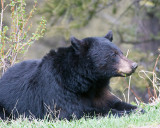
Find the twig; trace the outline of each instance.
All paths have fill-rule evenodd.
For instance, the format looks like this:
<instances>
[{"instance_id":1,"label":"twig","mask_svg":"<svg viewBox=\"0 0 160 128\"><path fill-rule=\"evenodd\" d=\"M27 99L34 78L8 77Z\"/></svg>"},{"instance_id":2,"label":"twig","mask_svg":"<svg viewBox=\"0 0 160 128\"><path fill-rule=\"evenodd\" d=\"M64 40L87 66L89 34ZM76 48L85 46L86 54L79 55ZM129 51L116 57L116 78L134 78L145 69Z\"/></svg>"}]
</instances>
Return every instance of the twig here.
<instances>
[{"instance_id":1,"label":"twig","mask_svg":"<svg viewBox=\"0 0 160 128\"><path fill-rule=\"evenodd\" d=\"M130 91L131 79L132 76L129 77L129 81L128 92L128 102L129 104L129 100L130 96L129 97Z\"/></svg>"},{"instance_id":2,"label":"twig","mask_svg":"<svg viewBox=\"0 0 160 128\"><path fill-rule=\"evenodd\" d=\"M4 4L3 0L1 0L1 23L0 30L2 33L2 28L3 16L3 10L4 12L3 8Z\"/></svg>"},{"instance_id":3,"label":"twig","mask_svg":"<svg viewBox=\"0 0 160 128\"><path fill-rule=\"evenodd\" d=\"M154 92L154 96L157 100L157 93L155 87L156 85L155 84L156 80L155 75L155 69L157 65L160 55L160 54L159 54L156 60L156 62L154 66L153 73L153 84Z\"/></svg>"},{"instance_id":4,"label":"twig","mask_svg":"<svg viewBox=\"0 0 160 128\"><path fill-rule=\"evenodd\" d=\"M36 9L37 3L36 1L35 3L32 10L31 11L26 22L24 26L24 29L27 25L29 20L32 16L35 9Z\"/></svg>"},{"instance_id":5,"label":"twig","mask_svg":"<svg viewBox=\"0 0 160 128\"><path fill-rule=\"evenodd\" d=\"M127 58L130 50L128 48L126 56Z\"/></svg>"},{"instance_id":6,"label":"twig","mask_svg":"<svg viewBox=\"0 0 160 128\"><path fill-rule=\"evenodd\" d=\"M154 66L153 72L155 72L155 69L157 65L158 61L160 57L160 53L156 59L156 62Z\"/></svg>"},{"instance_id":7,"label":"twig","mask_svg":"<svg viewBox=\"0 0 160 128\"><path fill-rule=\"evenodd\" d=\"M129 93L130 95L130 90L131 78L132 76L129 77L129 81L128 92L128 104L129 102L129 97L130 99ZM129 53L129 48L126 55L127 58Z\"/></svg>"},{"instance_id":8,"label":"twig","mask_svg":"<svg viewBox=\"0 0 160 128\"><path fill-rule=\"evenodd\" d=\"M3 23L3 15L4 7L3 9L4 3L4 2L5 1L1 0L1 7L2 5L1 13L1 17L0 30L1 34L0 32L1 36L1 43L3 43L3 45L1 49L2 56L3 54L4 56L4 50L3 52L4 46L4 42L2 37L2 33L3 29L2 31Z\"/></svg>"}]
</instances>

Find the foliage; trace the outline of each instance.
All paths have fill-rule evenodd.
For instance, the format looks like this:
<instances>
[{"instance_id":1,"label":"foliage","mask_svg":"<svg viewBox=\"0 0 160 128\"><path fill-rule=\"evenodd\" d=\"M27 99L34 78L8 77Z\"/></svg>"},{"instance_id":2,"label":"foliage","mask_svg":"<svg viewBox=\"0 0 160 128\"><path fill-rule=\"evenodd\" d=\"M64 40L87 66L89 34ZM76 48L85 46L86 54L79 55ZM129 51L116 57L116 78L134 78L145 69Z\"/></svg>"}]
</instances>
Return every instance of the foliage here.
<instances>
[{"instance_id":1,"label":"foliage","mask_svg":"<svg viewBox=\"0 0 160 128\"><path fill-rule=\"evenodd\" d=\"M40 13L47 15L48 20L49 20L52 27L54 27L54 30L64 32L64 34L69 33L71 29L76 28L82 28L82 27L87 25L96 14L97 13L111 5L115 5L118 0L111 1L107 0L68 0L48 0L40 11Z\"/></svg>"},{"instance_id":2,"label":"foliage","mask_svg":"<svg viewBox=\"0 0 160 128\"><path fill-rule=\"evenodd\" d=\"M138 0L140 1L134 0L123 13L119 16L119 20L124 18L126 16L130 19L132 19L132 24L126 25L123 24L125 23L119 24L116 27L116 28L118 32L120 40L121 43L137 45L138 44L146 43L147 46L147 43L158 43L156 42L160 40L160 34L159 30L160 24L160 1L158 0ZM150 45L150 47L154 47L154 45Z\"/></svg>"},{"instance_id":3,"label":"foliage","mask_svg":"<svg viewBox=\"0 0 160 128\"><path fill-rule=\"evenodd\" d=\"M3 74L6 70L8 68L14 64L15 64L17 60L17 56L21 54L24 54L32 43L36 40L43 36L46 28L46 20L43 18L41 18L41 20L35 32L30 36L29 35L30 30L32 26L32 24L30 21L31 18L36 9L37 2L36 0L34 6L33 4L33 9L28 13L30 14L26 14L26 5L25 0L10 0L10 3L8 4L3 0L1 0L1 11L0 34L0 70L1 70ZM3 23L3 17L4 11L9 7L10 9L10 20L8 17L8 21L9 19L11 23L11 26L5 26Z\"/></svg>"},{"instance_id":4,"label":"foliage","mask_svg":"<svg viewBox=\"0 0 160 128\"><path fill-rule=\"evenodd\" d=\"M121 21L124 21L125 17L126 16L133 21L134 15L139 16L139 20L141 20L147 18L151 19L150 14L157 18L160 20L159 14L160 8L160 2L157 0L138 0L140 1L135 0L131 2L127 2L131 4L122 12L119 10L121 10L119 7L124 5L119 4L124 0L112 0L114 1L106 0L86 0L88 1L80 0L47 0L44 5L40 12L46 15L49 22L55 32L59 31L65 33L67 38L68 36L69 38L70 31L74 28L81 28L85 26L91 21L93 17L95 18L97 13L100 14L99 12L101 11L107 11L105 10L107 7L111 7L112 11L111 19L115 19L114 15L112 14L118 14L119 16L120 17L116 18L117 26L115 22L114 21L112 28L113 29L118 32L120 41L118 42L125 43L138 44L140 43L152 41L156 41L160 39L159 33L156 33L154 36L151 32L149 38L141 40L137 39L139 36L143 36L143 32L137 32L137 28L138 26L134 24L128 24L128 19L126 23L121 23L120 19L124 19ZM145 11L147 15L143 15ZM109 11L106 13L110 12L110 10L106 10ZM122 13L120 15L119 12L121 12ZM141 21L137 21L138 23ZM127 39L126 37L127 34Z\"/></svg>"}]
</instances>

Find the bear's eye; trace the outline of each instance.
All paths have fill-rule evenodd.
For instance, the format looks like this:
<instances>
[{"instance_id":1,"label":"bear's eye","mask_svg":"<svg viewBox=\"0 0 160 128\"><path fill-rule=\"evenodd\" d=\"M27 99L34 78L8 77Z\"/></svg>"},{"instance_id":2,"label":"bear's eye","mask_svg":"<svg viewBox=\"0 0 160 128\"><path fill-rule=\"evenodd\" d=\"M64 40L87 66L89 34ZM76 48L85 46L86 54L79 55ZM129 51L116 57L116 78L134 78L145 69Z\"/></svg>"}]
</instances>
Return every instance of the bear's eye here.
<instances>
[{"instance_id":1,"label":"bear's eye","mask_svg":"<svg viewBox=\"0 0 160 128\"><path fill-rule=\"evenodd\" d=\"M113 55L116 56L118 55L118 52L116 51L114 51Z\"/></svg>"}]
</instances>

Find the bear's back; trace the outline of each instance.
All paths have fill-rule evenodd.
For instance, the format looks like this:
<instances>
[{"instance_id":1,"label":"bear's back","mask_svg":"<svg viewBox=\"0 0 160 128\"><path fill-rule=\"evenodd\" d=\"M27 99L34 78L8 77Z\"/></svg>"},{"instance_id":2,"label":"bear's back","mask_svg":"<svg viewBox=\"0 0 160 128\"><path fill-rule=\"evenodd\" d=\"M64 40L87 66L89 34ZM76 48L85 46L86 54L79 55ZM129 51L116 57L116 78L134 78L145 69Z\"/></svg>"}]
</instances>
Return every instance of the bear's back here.
<instances>
[{"instance_id":1,"label":"bear's back","mask_svg":"<svg viewBox=\"0 0 160 128\"><path fill-rule=\"evenodd\" d=\"M37 68L41 61L42 60L27 60L29 61L24 61L20 63L18 63L13 66L7 70L5 74L4 74L0 80L0 87L5 86L14 86L14 83L18 84L15 82L18 81L18 83L21 83L21 80L23 83L25 79L32 76L34 73L35 71L36 73ZM13 84L10 84L11 83Z\"/></svg>"}]
</instances>

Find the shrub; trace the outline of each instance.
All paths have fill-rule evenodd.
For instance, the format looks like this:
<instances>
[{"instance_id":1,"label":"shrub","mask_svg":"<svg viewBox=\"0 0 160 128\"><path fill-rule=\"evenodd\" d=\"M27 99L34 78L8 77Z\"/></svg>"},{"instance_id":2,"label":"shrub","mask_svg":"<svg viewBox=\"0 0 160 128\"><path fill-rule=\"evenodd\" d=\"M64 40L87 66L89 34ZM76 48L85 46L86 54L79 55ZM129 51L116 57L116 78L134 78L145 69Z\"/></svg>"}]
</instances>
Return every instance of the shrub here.
<instances>
[{"instance_id":1,"label":"shrub","mask_svg":"<svg viewBox=\"0 0 160 128\"><path fill-rule=\"evenodd\" d=\"M29 13L26 13L26 5L25 0L10 0L10 3L6 3L6 1L5 0L1 0L1 9L0 18L1 16L0 25L0 70L2 74L11 66L17 62L17 56L25 53L34 41L38 40L38 39L44 35L46 27L46 20L42 17L40 22L37 28L34 33L31 34L33 35L29 35L32 24L30 21L31 18L36 9L37 3L37 1L34 1L34 3L33 7ZM4 23L4 12L6 11L6 7L10 9L10 16L11 20L10 21L10 25L8 26L3 25Z\"/></svg>"}]
</instances>

